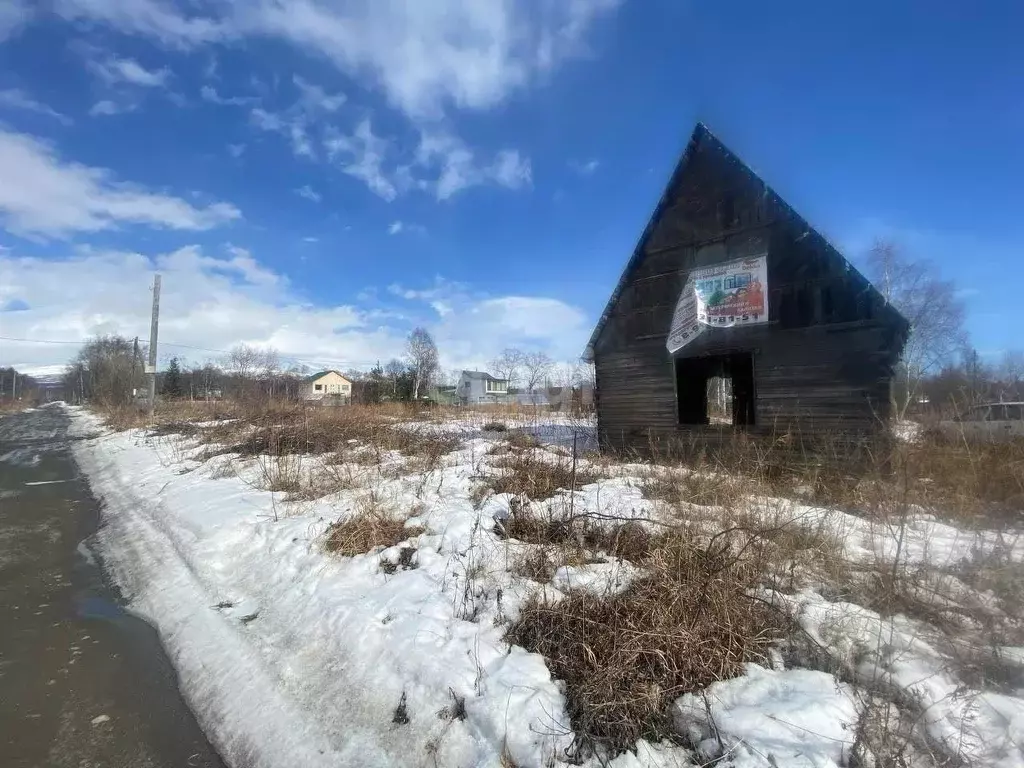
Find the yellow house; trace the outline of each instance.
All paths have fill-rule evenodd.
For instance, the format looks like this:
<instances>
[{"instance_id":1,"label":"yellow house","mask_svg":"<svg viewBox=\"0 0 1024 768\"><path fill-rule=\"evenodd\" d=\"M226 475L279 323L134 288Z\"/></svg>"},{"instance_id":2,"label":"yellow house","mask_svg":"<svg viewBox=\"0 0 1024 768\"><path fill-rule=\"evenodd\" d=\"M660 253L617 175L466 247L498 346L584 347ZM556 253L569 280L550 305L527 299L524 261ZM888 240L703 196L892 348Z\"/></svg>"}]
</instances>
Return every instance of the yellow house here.
<instances>
[{"instance_id":1,"label":"yellow house","mask_svg":"<svg viewBox=\"0 0 1024 768\"><path fill-rule=\"evenodd\" d=\"M352 382L336 371L329 370L316 373L306 378L300 391L300 398L308 400L318 400L328 396L347 399L351 397L352 389Z\"/></svg>"}]
</instances>

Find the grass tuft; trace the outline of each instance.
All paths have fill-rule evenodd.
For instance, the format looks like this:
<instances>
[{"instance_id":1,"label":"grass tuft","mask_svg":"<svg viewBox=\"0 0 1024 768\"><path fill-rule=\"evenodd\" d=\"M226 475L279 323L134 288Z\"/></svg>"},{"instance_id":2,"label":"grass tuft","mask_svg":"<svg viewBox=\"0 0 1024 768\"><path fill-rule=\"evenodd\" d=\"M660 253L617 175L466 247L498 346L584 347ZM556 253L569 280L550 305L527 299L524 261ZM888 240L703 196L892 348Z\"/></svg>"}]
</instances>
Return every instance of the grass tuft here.
<instances>
[{"instance_id":1,"label":"grass tuft","mask_svg":"<svg viewBox=\"0 0 1024 768\"><path fill-rule=\"evenodd\" d=\"M502 470L499 474L487 478L486 482L495 493L507 493L517 496L523 496L536 501L548 499L554 496L560 491L578 490L585 485L596 482L599 478L595 472L578 466L574 468L571 462L563 457L541 458L533 452L511 453L507 456L496 460L493 465Z\"/></svg>"},{"instance_id":2,"label":"grass tuft","mask_svg":"<svg viewBox=\"0 0 1024 768\"><path fill-rule=\"evenodd\" d=\"M742 556L732 542L720 540L700 549L684 536L663 538L646 558L647 573L619 594L601 597L580 589L553 603L537 597L527 603L505 637L509 642L544 655L554 678L564 681L568 708L581 757L593 752L595 746L621 753L642 738L654 741L675 736L668 705L683 693L700 690L712 682L739 674L745 661L764 661L768 648L781 631L771 610L748 593L758 583L759 565Z\"/></svg>"},{"instance_id":3,"label":"grass tuft","mask_svg":"<svg viewBox=\"0 0 1024 768\"><path fill-rule=\"evenodd\" d=\"M325 534L325 550L345 556L353 556L366 553L378 548L388 548L399 544L422 533L424 529L418 526L407 526L406 520L382 510L375 505L368 505L365 509L350 517L331 524Z\"/></svg>"}]
</instances>

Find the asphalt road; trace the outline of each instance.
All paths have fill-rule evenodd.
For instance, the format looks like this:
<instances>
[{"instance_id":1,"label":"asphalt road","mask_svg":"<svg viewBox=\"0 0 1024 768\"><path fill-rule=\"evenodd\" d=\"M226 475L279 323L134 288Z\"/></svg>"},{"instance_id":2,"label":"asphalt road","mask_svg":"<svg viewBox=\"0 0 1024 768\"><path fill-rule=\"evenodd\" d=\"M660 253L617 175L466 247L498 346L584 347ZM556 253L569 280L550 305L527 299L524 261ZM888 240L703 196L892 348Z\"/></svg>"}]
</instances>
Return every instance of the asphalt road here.
<instances>
[{"instance_id":1,"label":"asphalt road","mask_svg":"<svg viewBox=\"0 0 1024 768\"><path fill-rule=\"evenodd\" d=\"M58 768L144 768L161 767L218 768L223 766L180 695L175 674L151 625L123 610L122 601L89 548L89 539L100 523L100 510L70 453L67 415L61 408L51 407L0 417L0 766L7 768L44 766Z\"/></svg>"}]
</instances>

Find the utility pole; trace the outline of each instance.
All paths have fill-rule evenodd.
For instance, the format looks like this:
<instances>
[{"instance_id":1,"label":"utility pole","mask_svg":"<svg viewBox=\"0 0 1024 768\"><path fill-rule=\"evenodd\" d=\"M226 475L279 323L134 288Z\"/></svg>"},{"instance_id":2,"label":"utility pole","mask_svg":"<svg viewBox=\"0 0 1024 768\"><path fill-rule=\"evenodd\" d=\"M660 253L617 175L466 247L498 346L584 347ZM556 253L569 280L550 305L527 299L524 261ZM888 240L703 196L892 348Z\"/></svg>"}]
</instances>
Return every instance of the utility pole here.
<instances>
[{"instance_id":1,"label":"utility pole","mask_svg":"<svg viewBox=\"0 0 1024 768\"><path fill-rule=\"evenodd\" d=\"M157 273L154 277L150 342L149 347L149 364L146 371L149 376L149 401L148 405L150 419L154 415L156 391L156 378L159 308L159 302L161 283L161 275Z\"/></svg>"}]
</instances>

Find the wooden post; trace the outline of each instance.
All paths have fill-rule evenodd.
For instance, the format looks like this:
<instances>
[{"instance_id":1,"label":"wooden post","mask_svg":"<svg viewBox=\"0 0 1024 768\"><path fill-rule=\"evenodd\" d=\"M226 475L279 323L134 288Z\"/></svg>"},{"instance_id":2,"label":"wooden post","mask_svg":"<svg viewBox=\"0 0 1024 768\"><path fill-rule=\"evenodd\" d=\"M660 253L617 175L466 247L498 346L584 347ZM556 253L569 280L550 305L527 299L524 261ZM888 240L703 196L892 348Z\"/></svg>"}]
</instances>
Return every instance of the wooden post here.
<instances>
[{"instance_id":1,"label":"wooden post","mask_svg":"<svg viewBox=\"0 0 1024 768\"><path fill-rule=\"evenodd\" d=\"M150 340L149 353L149 392L149 401L148 405L150 418L154 416L156 390L157 345L158 339L159 305L161 282L161 275L157 273L154 277Z\"/></svg>"}]
</instances>

